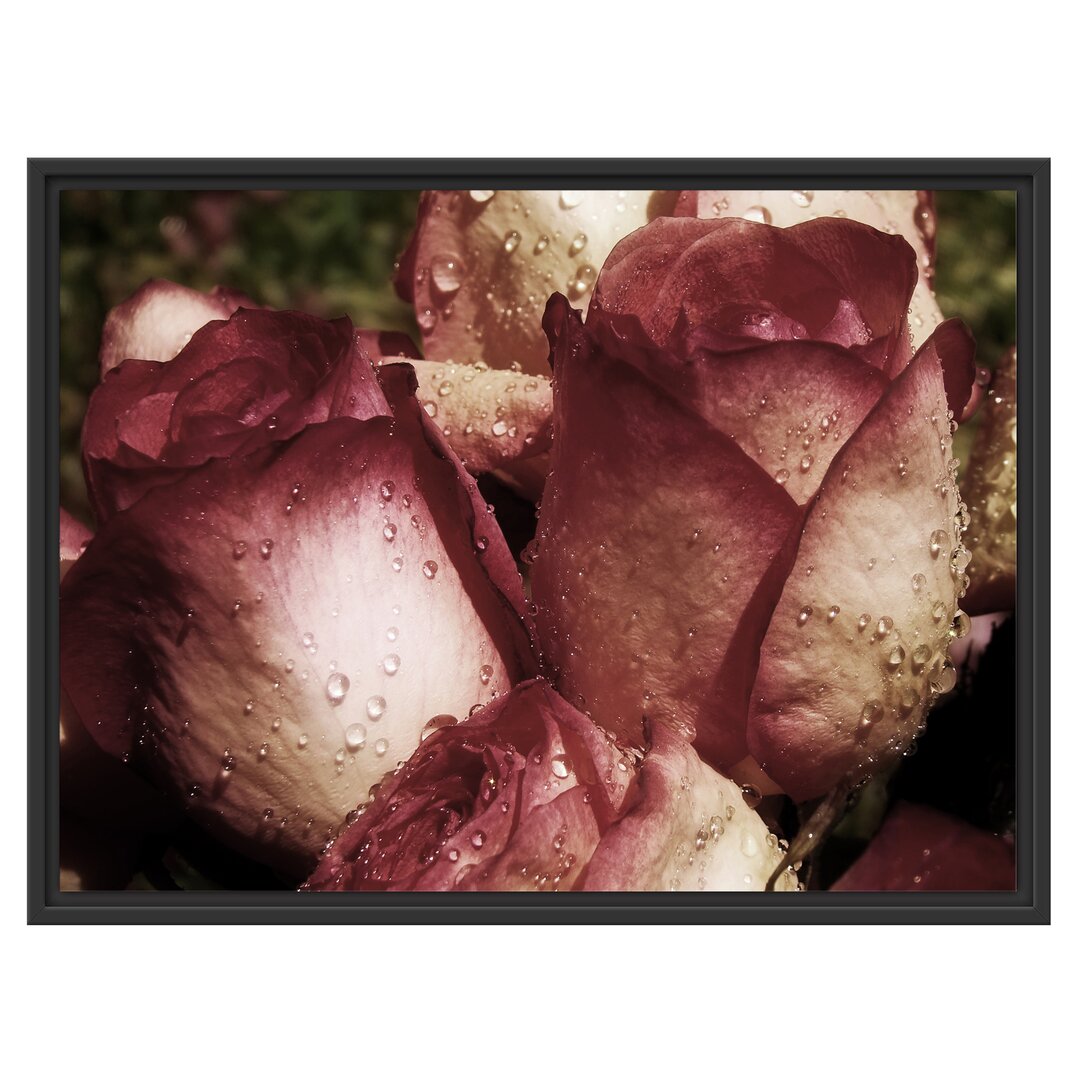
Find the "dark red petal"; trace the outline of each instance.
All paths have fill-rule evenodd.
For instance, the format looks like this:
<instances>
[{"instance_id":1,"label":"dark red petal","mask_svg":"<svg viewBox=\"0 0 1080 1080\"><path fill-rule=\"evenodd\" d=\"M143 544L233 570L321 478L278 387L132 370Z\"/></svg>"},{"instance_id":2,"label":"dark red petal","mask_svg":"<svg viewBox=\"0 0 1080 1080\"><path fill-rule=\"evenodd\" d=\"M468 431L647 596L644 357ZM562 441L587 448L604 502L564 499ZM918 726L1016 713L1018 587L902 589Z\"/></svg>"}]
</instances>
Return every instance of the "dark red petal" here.
<instances>
[{"instance_id":1,"label":"dark red petal","mask_svg":"<svg viewBox=\"0 0 1080 1080\"><path fill-rule=\"evenodd\" d=\"M102 376L128 358L158 361L170 361L186 344L197 330L211 320L226 319L241 307L257 307L254 302L236 290L217 288L207 295L166 280L155 279L144 284L132 296L109 312L103 330L99 358Z\"/></svg>"},{"instance_id":2,"label":"dark red petal","mask_svg":"<svg viewBox=\"0 0 1080 1080\"><path fill-rule=\"evenodd\" d=\"M676 204L675 214L708 219L745 216L754 221L768 221L775 226L788 227L815 219L844 218L863 223L881 232L902 235L916 253L920 271L911 304L910 324L915 346L920 345L943 318L932 291L936 224L933 193L928 191L868 191L836 190L816 191L754 190L728 191L681 191Z\"/></svg>"},{"instance_id":3,"label":"dark red petal","mask_svg":"<svg viewBox=\"0 0 1080 1080\"><path fill-rule=\"evenodd\" d=\"M128 753L170 790L184 797L212 831L265 859L294 866L310 858L380 776L411 753L427 720L438 713L464 716L473 705L508 689L533 667L520 614L525 605L511 555L460 467L421 424L420 412L400 404L394 418L342 419L310 427L293 441L191 471L175 484L149 492L129 509L111 518L64 581L61 602L62 683L91 734L117 757ZM356 748L361 732L346 735L353 723L366 727L366 746Z\"/></svg>"},{"instance_id":4,"label":"dark red petal","mask_svg":"<svg viewBox=\"0 0 1080 1080\"><path fill-rule=\"evenodd\" d=\"M100 521L131 504L152 488L172 481L185 470L219 457L248 452L292 436L309 424L344 416L364 419L389 412L370 361L347 318L328 322L301 313L243 310L226 321L215 321L198 330L184 349L168 363L130 360L109 372L91 396L83 428L83 456L90 498Z\"/></svg>"},{"instance_id":5,"label":"dark red petal","mask_svg":"<svg viewBox=\"0 0 1080 1080\"><path fill-rule=\"evenodd\" d=\"M579 306L586 304L598 271L615 242L647 221L650 193L605 191L567 192L545 191L428 191L421 196L416 231L399 264L396 283L399 294L413 303L427 359L467 363L483 361L495 369L515 368L531 375L548 373L548 344L539 323L548 297L555 291L568 292Z\"/></svg>"},{"instance_id":6,"label":"dark red petal","mask_svg":"<svg viewBox=\"0 0 1080 1080\"><path fill-rule=\"evenodd\" d=\"M832 887L832 891L851 892L888 891L922 892L931 891L1015 891L1015 851L1012 844L963 821L928 807L901 802L890 813L880 831L863 854Z\"/></svg>"},{"instance_id":7,"label":"dark red petal","mask_svg":"<svg viewBox=\"0 0 1080 1080\"><path fill-rule=\"evenodd\" d=\"M630 335L609 331L606 321L597 317L597 333L607 338L608 352L622 356L717 429L731 436L745 453L802 505L815 493L831 460L881 397L889 383L885 376L844 348L821 342L784 340L748 348L743 338L741 348L718 352L695 348L685 360L669 351L634 347Z\"/></svg>"},{"instance_id":8,"label":"dark red petal","mask_svg":"<svg viewBox=\"0 0 1080 1080\"><path fill-rule=\"evenodd\" d=\"M942 371L934 336L913 360L834 459L815 500L808 507L798 553L761 648L759 668L751 702L748 735L750 750L769 775L797 801L820 795L844 779L862 776L911 743L934 695L932 685L941 675L962 577L950 562L959 545L957 490L950 467L952 444Z\"/></svg>"},{"instance_id":9,"label":"dark red petal","mask_svg":"<svg viewBox=\"0 0 1080 1080\"><path fill-rule=\"evenodd\" d=\"M745 455L736 442L643 375L634 365L599 348L589 329L603 316L594 310L585 328L563 298L555 297L546 316L556 361L555 434L551 476L542 507L533 588L542 643L562 693L606 728L640 744L643 718L678 718L695 726L710 759L732 764L744 757L746 670L732 671L735 685L720 677L738 626L799 511L785 490ZM763 634L769 611L759 619Z\"/></svg>"}]
</instances>

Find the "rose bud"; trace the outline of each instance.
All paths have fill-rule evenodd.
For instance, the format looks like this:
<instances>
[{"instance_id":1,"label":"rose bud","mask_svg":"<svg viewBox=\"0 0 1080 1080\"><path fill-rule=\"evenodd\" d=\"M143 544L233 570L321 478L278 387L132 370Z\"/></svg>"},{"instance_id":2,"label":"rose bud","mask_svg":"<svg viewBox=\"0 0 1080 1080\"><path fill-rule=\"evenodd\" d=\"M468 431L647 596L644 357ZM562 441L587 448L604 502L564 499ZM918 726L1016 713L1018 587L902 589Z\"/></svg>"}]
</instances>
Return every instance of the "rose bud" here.
<instances>
[{"instance_id":1,"label":"rose bud","mask_svg":"<svg viewBox=\"0 0 1080 1080\"><path fill-rule=\"evenodd\" d=\"M785 227L818 218L833 216L863 223L883 232L902 235L916 253L919 271L910 306L909 326L914 343L919 346L943 319L933 292L933 273L936 242L936 217L933 192L922 190L890 191L822 190L681 191L674 211L676 215L710 219L730 216Z\"/></svg>"},{"instance_id":2,"label":"rose bud","mask_svg":"<svg viewBox=\"0 0 1080 1080\"><path fill-rule=\"evenodd\" d=\"M902 238L829 217L784 229L737 219L656 221L618 245L602 270L585 324L562 296L552 298L546 316L556 372L552 472L542 506L533 578L541 641L563 695L623 739L640 744L643 722L680 716L697 728L696 748L709 763L756 786L804 800L859 780L909 746L935 696L953 683L946 648L965 623L956 606L965 581L950 415L968 400L974 375L971 338L958 322L943 323L912 358L906 316L917 273L913 251Z\"/></svg>"},{"instance_id":3,"label":"rose bud","mask_svg":"<svg viewBox=\"0 0 1080 1080\"><path fill-rule=\"evenodd\" d=\"M99 359L102 376L128 358L168 361L183 348L196 330L212 320L227 319L241 307L254 308L260 306L240 291L216 286L208 295L160 278L145 282L132 296L109 312L103 330Z\"/></svg>"},{"instance_id":4,"label":"rose bud","mask_svg":"<svg viewBox=\"0 0 1080 1080\"><path fill-rule=\"evenodd\" d=\"M434 718L420 747L337 838L304 888L319 891L400 891L761 890L780 861L779 844L735 785L703 764L687 741L663 723L656 726L651 747L640 763L539 679L521 685L458 725L447 717ZM780 888L796 888L793 872L781 876Z\"/></svg>"},{"instance_id":5,"label":"rose bud","mask_svg":"<svg viewBox=\"0 0 1080 1080\"><path fill-rule=\"evenodd\" d=\"M240 334L236 361L222 363L222 382L187 381L184 354L146 377L145 405L126 397L128 430L144 407L151 416L140 439L163 436L171 475L140 481L141 496L108 519L63 582L61 593L61 672L63 687L86 727L103 748L134 765L180 799L209 829L247 853L293 871L307 872L319 848L380 777L415 749L424 723L434 715L465 716L472 707L506 691L533 671L520 579L497 525L468 477L414 398L415 381L405 364L374 370L351 363L337 375L315 377L335 343L351 350L352 330L291 315L245 312L197 334L188 347L197 356L221 335ZM293 437L276 439L269 417ZM253 333L267 319L269 343ZM108 379L126 380L129 361ZM155 446L144 471L162 452Z\"/></svg>"},{"instance_id":6,"label":"rose bud","mask_svg":"<svg viewBox=\"0 0 1080 1080\"><path fill-rule=\"evenodd\" d=\"M964 496L970 511L971 522L966 538L972 557L969 572L973 585L965 604L973 614L1012 610L1015 606L1017 477L1016 464L1016 349L1014 345L1002 358L994 374L987 399L978 416L979 427L964 480Z\"/></svg>"},{"instance_id":7,"label":"rose bud","mask_svg":"<svg viewBox=\"0 0 1080 1080\"><path fill-rule=\"evenodd\" d=\"M227 321L211 321L168 363L131 358L109 372L91 396L83 428L83 458L91 503L100 522L130 505L151 488L168 482L211 460L247 454L262 447L287 440L311 424L343 416L365 419L387 410L369 357L347 318L328 322L295 312L241 310Z\"/></svg>"},{"instance_id":8,"label":"rose bud","mask_svg":"<svg viewBox=\"0 0 1080 1080\"><path fill-rule=\"evenodd\" d=\"M831 887L831 891L850 892L888 891L1015 891L1015 850L1011 843L958 819L929 807L901 802L890 812L881 829L861 856Z\"/></svg>"}]
</instances>

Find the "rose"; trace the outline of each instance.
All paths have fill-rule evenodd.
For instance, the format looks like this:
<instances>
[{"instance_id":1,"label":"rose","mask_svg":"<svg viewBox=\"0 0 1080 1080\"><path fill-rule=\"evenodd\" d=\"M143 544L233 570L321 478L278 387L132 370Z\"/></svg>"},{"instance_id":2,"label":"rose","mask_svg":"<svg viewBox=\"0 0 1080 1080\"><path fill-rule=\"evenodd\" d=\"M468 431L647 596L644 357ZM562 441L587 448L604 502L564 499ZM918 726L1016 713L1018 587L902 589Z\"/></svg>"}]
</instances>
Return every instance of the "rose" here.
<instances>
[{"instance_id":1,"label":"rose","mask_svg":"<svg viewBox=\"0 0 1080 1080\"><path fill-rule=\"evenodd\" d=\"M832 887L832 891L860 892L873 891L906 891L1015 890L1015 851L1011 843L961 820L928 807L901 802L896 805L866 850Z\"/></svg>"},{"instance_id":2,"label":"rose","mask_svg":"<svg viewBox=\"0 0 1080 1080\"><path fill-rule=\"evenodd\" d=\"M697 727L696 747L710 763L763 788L806 799L857 781L912 742L933 699L954 677L946 661L966 565L952 458L950 412L959 415L972 394L971 338L957 322L944 322L912 357L906 315L918 270L907 242L843 219L827 218L784 229L737 219L661 219L618 244L601 271L585 325L562 296L552 298L546 317L556 373L554 466L542 503L533 589L542 644L563 695L625 740L640 740L643 718L681 717Z\"/></svg>"},{"instance_id":3,"label":"rose","mask_svg":"<svg viewBox=\"0 0 1080 1080\"><path fill-rule=\"evenodd\" d=\"M387 769L410 754L430 716L465 713L533 672L520 579L496 523L439 432L420 408L411 371L399 363L376 370L360 355L348 321L325 323L292 313L245 311L196 333L184 351L166 365L127 360L94 393L86 435L87 469L104 523L63 582L61 597L61 673L63 686L84 726L104 749L137 765L224 839L268 862L305 873L319 847ZM109 453L97 455L110 430L110 404L116 440Z\"/></svg>"},{"instance_id":4,"label":"rose","mask_svg":"<svg viewBox=\"0 0 1080 1080\"><path fill-rule=\"evenodd\" d=\"M429 392L429 402L448 418L446 436L474 472L489 469L527 496L538 500L548 470L546 410L550 410L548 344L539 320L547 296L561 290L581 310L590 299L599 269L616 243L647 222L666 215L712 218L734 216L786 226L828 215L850 218L905 237L918 254L919 270L911 303L910 331L918 345L942 319L931 289L936 222L931 191L742 191L426 191L421 197L415 233L397 268L398 293L413 304L427 359L463 366L478 362L485 368L523 370L538 389L536 397L498 393L493 407L476 402L458 378L432 371L430 383L453 395L443 402ZM529 446L515 445L509 430L536 434ZM485 380L503 390L499 374L487 373ZM422 391L426 386L424 374L418 371Z\"/></svg>"},{"instance_id":5,"label":"rose","mask_svg":"<svg viewBox=\"0 0 1080 1080\"><path fill-rule=\"evenodd\" d=\"M540 891L699 889L734 891L762 888L781 859L778 843L735 785L702 763L690 745L670 727L660 723L652 730L652 744L639 764L541 680L524 683L457 726L440 718L404 767L384 782L372 803L359 812L330 849L304 888L319 891L381 890ZM780 888L795 887L792 871L780 877Z\"/></svg>"},{"instance_id":6,"label":"rose","mask_svg":"<svg viewBox=\"0 0 1080 1080\"><path fill-rule=\"evenodd\" d=\"M350 405L342 386L351 379L364 380L370 364L392 363L407 357L417 372L419 398L463 463L475 474L512 468L503 478L537 492L547 468L532 463L550 444L550 379L490 369L483 362L462 364L421 359L410 339L403 334L360 330L350 345L343 319L329 324L295 313L248 312L238 321L222 324L239 306L256 307L233 290L216 288L209 296L163 280L149 282L108 315L101 350L102 377L126 358L165 363L182 354L180 366L168 373L151 364L129 364L122 380L107 379L89 415L84 442L92 468L92 485L107 471L117 478L167 473L166 460L189 464L190 427L202 451L209 433L221 436L209 451L223 456L231 445L289 438L297 425L336 415L366 416L371 405L363 392ZM238 412L246 434L234 422L215 432L202 414L222 395L238 401L243 393L258 403L265 413ZM201 388L177 397L163 397L176 394L197 378ZM272 388L265 382L268 371L285 383ZM316 334L301 351L295 345L308 334ZM164 425L165 412L173 413L171 425ZM228 364L217 363L223 354L231 357ZM152 426L149 443L143 429Z\"/></svg>"},{"instance_id":7,"label":"rose","mask_svg":"<svg viewBox=\"0 0 1080 1080\"><path fill-rule=\"evenodd\" d=\"M116 336L141 340L148 359L131 359L107 371L90 399L82 439L88 491L99 521L128 506L151 488L166 483L211 460L246 454L274 443L288 440L310 424L345 416L364 420L386 409L367 349L371 335L355 334L347 318L328 322L295 312L240 310L226 321L211 321L196 332L172 360L148 331L123 332L114 312L109 321ZM175 330L183 324L182 313L171 310L169 291L150 306Z\"/></svg>"}]
</instances>

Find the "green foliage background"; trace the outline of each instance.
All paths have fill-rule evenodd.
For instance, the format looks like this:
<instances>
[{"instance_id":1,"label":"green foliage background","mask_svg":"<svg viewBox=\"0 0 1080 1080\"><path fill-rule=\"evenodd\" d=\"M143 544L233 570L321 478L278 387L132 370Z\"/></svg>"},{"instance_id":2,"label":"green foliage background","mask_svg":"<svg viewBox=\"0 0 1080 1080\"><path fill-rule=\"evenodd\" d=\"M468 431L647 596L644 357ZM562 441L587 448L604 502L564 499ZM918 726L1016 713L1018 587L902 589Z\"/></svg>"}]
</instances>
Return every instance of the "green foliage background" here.
<instances>
[{"instance_id":1,"label":"green foliage background","mask_svg":"<svg viewBox=\"0 0 1080 1080\"><path fill-rule=\"evenodd\" d=\"M61 502L70 512L89 520L78 450L79 433L88 395L98 380L97 354L104 315L150 277L163 277L200 290L221 284L239 288L261 303L327 316L348 315L360 327L404 330L419 339L410 308L395 296L390 281L394 261L407 242L415 218L417 192L263 192L88 191L64 193L61 199L60 374ZM1015 198L1012 192L960 192L939 192L937 295L945 315L963 317L977 337L980 362L992 366L1015 337Z\"/></svg>"}]
</instances>

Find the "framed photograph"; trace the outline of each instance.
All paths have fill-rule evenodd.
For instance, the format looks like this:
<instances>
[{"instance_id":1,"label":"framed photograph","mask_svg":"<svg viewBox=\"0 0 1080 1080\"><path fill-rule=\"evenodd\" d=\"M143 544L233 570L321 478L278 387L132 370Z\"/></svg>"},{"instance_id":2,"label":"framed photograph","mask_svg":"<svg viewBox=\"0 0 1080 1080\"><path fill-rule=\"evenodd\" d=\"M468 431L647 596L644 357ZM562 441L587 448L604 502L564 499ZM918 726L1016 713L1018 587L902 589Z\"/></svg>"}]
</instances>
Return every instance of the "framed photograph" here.
<instances>
[{"instance_id":1,"label":"framed photograph","mask_svg":"<svg viewBox=\"0 0 1080 1080\"><path fill-rule=\"evenodd\" d=\"M1049 922L1049 162L1044 160L35 161L29 162L30 420L29 921L34 922Z\"/></svg>"}]
</instances>

